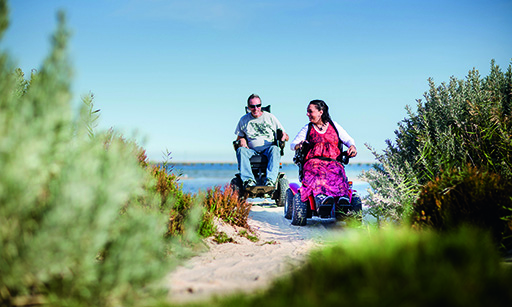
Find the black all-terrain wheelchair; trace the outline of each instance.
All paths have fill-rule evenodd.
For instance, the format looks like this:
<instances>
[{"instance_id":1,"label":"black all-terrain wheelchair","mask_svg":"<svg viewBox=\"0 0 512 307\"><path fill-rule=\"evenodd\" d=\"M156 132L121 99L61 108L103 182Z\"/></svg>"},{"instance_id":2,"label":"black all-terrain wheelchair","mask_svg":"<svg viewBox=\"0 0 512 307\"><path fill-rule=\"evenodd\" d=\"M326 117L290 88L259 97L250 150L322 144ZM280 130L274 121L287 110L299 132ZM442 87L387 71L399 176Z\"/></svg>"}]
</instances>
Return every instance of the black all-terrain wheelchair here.
<instances>
[{"instance_id":1,"label":"black all-terrain wheelchair","mask_svg":"<svg viewBox=\"0 0 512 307\"><path fill-rule=\"evenodd\" d=\"M231 181L230 185L233 190L237 191L240 197L244 199L251 198L270 198L274 200L277 206L285 206L286 190L288 189L289 183L284 172L279 172L276 182L273 186L266 186L265 183L268 158L262 154L257 154L250 158L251 168L256 181L256 185L251 187L244 187L240 174L240 173L235 174L235 176ZM284 154L285 142L280 141L282 137L282 132L279 128L274 136L274 144L278 146L282 157ZM234 141L233 144L235 151L240 147L239 141ZM270 112L270 105L262 107L262 111ZM246 112L250 111L246 107Z\"/></svg>"}]
</instances>

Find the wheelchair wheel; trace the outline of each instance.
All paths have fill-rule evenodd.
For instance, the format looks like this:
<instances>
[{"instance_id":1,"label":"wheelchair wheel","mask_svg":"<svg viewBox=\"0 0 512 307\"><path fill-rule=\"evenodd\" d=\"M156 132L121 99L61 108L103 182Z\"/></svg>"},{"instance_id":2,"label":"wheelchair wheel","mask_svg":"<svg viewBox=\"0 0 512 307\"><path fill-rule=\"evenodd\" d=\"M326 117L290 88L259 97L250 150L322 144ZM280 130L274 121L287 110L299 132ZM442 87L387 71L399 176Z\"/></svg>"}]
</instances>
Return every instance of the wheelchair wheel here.
<instances>
[{"instance_id":1,"label":"wheelchair wheel","mask_svg":"<svg viewBox=\"0 0 512 307\"><path fill-rule=\"evenodd\" d=\"M300 192L293 197L293 204L292 219L291 223L292 225L301 226L305 226L307 223L307 203L301 201L301 199Z\"/></svg>"},{"instance_id":2,"label":"wheelchair wheel","mask_svg":"<svg viewBox=\"0 0 512 307\"><path fill-rule=\"evenodd\" d=\"M289 187L286 191L286 195L284 205L284 216L285 218L290 220L292 218L293 204L293 200L294 196L293 192Z\"/></svg>"},{"instance_id":3,"label":"wheelchair wheel","mask_svg":"<svg viewBox=\"0 0 512 307\"><path fill-rule=\"evenodd\" d=\"M354 213L355 214L355 218L359 221L362 222L363 219L362 214L362 203L361 198L357 195L353 195L351 203L351 209Z\"/></svg>"},{"instance_id":4,"label":"wheelchair wheel","mask_svg":"<svg viewBox=\"0 0 512 307\"><path fill-rule=\"evenodd\" d=\"M237 176L231 180L230 185L230 186L234 192L235 190L238 194L240 200L241 199L245 198L244 194L243 183L240 177L238 176Z\"/></svg>"},{"instance_id":5,"label":"wheelchair wheel","mask_svg":"<svg viewBox=\"0 0 512 307\"><path fill-rule=\"evenodd\" d=\"M362 211L362 203L361 198L357 195L353 195L351 203L351 207L352 211L359 213Z\"/></svg>"},{"instance_id":6,"label":"wheelchair wheel","mask_svg":"<svg viewBox=\"0 0 512 307\"><path fill-rule=\"evenodd\" d=\"M286 192L288 188L289 184L288 180L283 176L278 179L277 185L277 189L274 195L275 195L275 199L277 207L278 206L285 206L286 204Z\"/></svg>"}]
</instances>

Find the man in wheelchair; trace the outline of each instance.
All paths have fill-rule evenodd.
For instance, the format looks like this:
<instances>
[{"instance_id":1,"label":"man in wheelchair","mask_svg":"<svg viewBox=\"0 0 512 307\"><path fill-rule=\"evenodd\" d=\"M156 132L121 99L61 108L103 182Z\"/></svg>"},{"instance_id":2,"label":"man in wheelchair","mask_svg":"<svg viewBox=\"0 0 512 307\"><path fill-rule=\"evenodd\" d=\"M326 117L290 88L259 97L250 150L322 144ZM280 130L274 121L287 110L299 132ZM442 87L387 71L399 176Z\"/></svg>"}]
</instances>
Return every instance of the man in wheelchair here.
<instances>
[{"instance_id":1,"label":"man in wheelchair","mask_svg":"<svg viewBox=\"0 0 512 307\"><path fill-rule=\"evenodd\" d=\"M284 128L279 121L269 110L269 105L267 111L263 110L260 97L255 94L251 94L247 101L246 113L239 121L235 130L237 137L236 141L234 142L240 175L244 189L254 187L258 185L271 186L275 186L278 177L281 157L284 146L279 146L279 144L289 140L289 136L284 132ZM251 164L251 160L266 163L260 159L266 160L267 164L265 172L265 178L255 178Z\"/></svg>"}]
</instances>

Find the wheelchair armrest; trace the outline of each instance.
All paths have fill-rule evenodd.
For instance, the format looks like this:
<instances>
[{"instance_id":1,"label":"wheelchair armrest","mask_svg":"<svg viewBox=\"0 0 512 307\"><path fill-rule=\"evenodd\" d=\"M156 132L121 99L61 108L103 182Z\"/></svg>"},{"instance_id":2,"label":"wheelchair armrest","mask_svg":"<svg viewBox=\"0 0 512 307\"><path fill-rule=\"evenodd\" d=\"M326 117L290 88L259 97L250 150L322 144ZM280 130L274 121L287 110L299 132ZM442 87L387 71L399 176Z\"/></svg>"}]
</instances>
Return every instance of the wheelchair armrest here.
<instances>
[{"instance_id":1,"label":"wheelchair armrest","mask_svg":"<svg viewBox=\"0 0 512 307\"><path fill-rule=\"evenodd\" d=\"M278 146L280 149L280 155L283 156L284 154L285 142L283 141L278 141Z\"/></svg>"},{"instance_id":2,"label":"wheelchair armrest","mask_svg":"<svg viewBox=\"0 0 512 307\"><path fill-rule=\"evenodd\" d=\"M233 141L233 145L235 152L240 146L240 140L237 140Z\"/></svg>"},{"instance_id":3,"label":"wheelchair armrest","mask_svg":"<svg viewBox=\"0 0 512 307\"><path fill-rule=\"evenodd\" d=\"M282 156L284 155L285 141L281 141L281 140L283 136L283 131L281 129L277 129L276 134L276 144L280 149L280 155Z\"/></svg>"},{"instance_id":4,"label":"wheelchair armrest","mask_svg":"<svg viewBox=\"0 0 512 307\"><path fill-rule=\"evenodd\" d=\"M349 164L350 157L349 156L347 151L344 151L339 155L337 160L341 162L341 163L345 165Z\"/></svg>"}]
</instances>

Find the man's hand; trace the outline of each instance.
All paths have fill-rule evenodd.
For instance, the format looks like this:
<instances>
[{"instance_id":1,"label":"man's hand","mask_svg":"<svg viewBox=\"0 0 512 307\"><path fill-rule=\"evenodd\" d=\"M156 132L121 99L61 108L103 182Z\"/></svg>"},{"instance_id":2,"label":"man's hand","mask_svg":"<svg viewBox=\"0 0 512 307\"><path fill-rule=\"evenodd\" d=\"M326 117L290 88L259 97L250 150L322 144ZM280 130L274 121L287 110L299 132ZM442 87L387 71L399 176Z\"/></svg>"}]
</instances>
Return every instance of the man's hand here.
<instances>
[{"instance_id":1,"label":"man's hand","mask_svg":"<svg viewBox=\"0 0 512 307\"><path fill-rule=\"evenodd\" d=\"M355 146L353 145L352 145L348 148L347 153L349 156L350 157L355 157L357 154L357 150Z\"/></svg>"},{"instance_id":2,"label":"man's hand","mask_svg":"<svg viewBox=\"0 0 512 307\"><path fill-rule=\"evenodd\" d=\"M247 142L245 138L240 138L240 146L243 147L248 148Z\"/></svg>"},{"instance_id":3,"label":"man's hand","mask_svg":"<svg viewBox=\"0 0 512 307\"><path fill-rule=\"evenodd\" d=\"M282 135L281 141L285 142L289 140L289 136L284 132L283 133L283 137Z\"/></svg>"}]
</instances>

